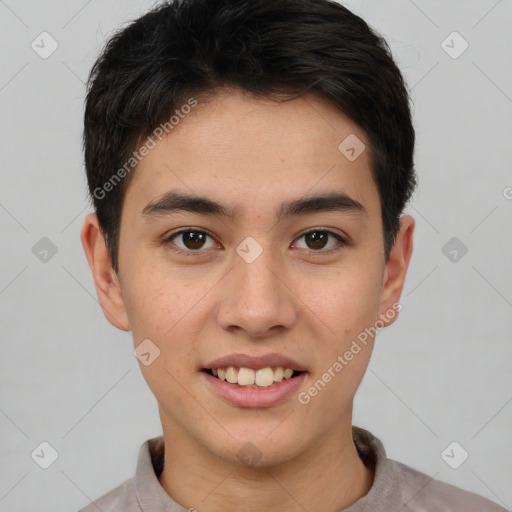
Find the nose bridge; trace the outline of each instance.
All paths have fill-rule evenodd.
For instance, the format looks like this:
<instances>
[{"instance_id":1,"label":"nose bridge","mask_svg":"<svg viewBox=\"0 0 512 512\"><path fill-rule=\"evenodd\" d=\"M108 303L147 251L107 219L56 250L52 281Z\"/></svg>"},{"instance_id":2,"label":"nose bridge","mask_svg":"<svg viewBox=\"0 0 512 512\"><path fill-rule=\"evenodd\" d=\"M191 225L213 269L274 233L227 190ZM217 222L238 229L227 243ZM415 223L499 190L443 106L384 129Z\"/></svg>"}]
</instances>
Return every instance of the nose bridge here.
<instances>
[{"instance_id":1,"label":"nose bridge","mask_svg":"<svg viewBox=\"0 0 512 512\"><path fill-rule=\"evenodd\" d=\"M260 309L260 314L266 309L274 309L279 301L279 297L282 291L279 289L278 280L274 272L270 270L278 266L273 255L272 249L268 244L264 247L250 236L237 247L238 262L236 257L234 271L238 284L236 294L245 307L249 311L254 310L254 314Z\"/></svg>"},{"instance_id":2,"label":"nose bridge","mask_svg":"<svg viewBox=\"0 0 512 512\"><path fill-rule=\"evenodd\" d=\"M267 246L263 247L253 238L249 237L237 247L233 260L233 268L230 274L226 292L223 296L223 301L219 309L219 322L225 328L236 326L244 329L253 336L261 335L274 326L284 326L289 327L295 319L295 307L293 301L293 296L283 283L284 279L279 276L281 265L274 256L272 248Z\"/></svg>"},{"instance_id":3,"label":"nose bridge","mask_svg":"<svg viewBox=\"0 0 512 512\"><path fill-rule=\"evenodd\" d=\"M279 292L277 282L276 271L271 271L272 267L276 268L277 266L272 255L272 250L267 248L253 261L248 261L242 258L237 263L235 271L241 284L240 289L241 295L247 302L256 304L260 302L268 304L278 299Z\"/></svg>"}]
</instances>

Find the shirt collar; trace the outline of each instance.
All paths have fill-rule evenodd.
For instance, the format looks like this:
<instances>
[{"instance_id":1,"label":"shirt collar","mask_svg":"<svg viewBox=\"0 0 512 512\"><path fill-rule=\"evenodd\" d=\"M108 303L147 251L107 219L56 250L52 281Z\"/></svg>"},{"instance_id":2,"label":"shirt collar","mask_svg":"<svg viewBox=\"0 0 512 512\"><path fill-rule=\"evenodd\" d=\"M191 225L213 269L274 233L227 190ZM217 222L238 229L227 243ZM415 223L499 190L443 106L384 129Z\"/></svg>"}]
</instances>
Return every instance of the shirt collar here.
<instances>
[{"instance_id":1,"label":"shirt collar","mask_svg":"<svg viewBox=\"0 0 512 512\"><path fill-rule=\"evenodd\" d=\"M176 503L166 492L159 482L158 477L162 472L164 460L164 439L162 435L148 440L142 445L139 451L137 467L135 478L135 489L138 501L143 512L187 512L187 509Z\"/></svg>"},{"instance_id":2,"label":"shirt collar","mask_svg":"<svg viewBox=\"0 0 512 512\"><path fill-rule=\"evenodd\" d=\"M353 426L352 429L354 442L360 457L367 467L373 468L374 474L374 481L368 493L347 508L340 512L362 512L366 510L401 510L403 503L397 508L399 502L395 503L396 491L395 473L391 470L390 465L391 461L387 457L384 447L381 441L368 431L359 427Z\"/></svg>"},{"instance_id":3,"label":"shirt collar","mask_svg":"<svg viewBox=\"0 0 512 512\"><path fill-rule=\"evenodd\" d=\"M178 504L168 495L159 482L158 477L163 469L164 457L164 440L162 435L148 440L142 445L139 451L135 482L135 488L138 501L143 512L187 512L187 509ZM360 457L366 465L374 470L375 474L373 485L368 493L342 512L361 512L366 509L372 510L378 503L381 507L391 496L392 489L394 488L393 471L387 470L388 461L385 450L381 441L368 431L359 427L352 426L354 442Z\"/></svg>"}]
</instances>

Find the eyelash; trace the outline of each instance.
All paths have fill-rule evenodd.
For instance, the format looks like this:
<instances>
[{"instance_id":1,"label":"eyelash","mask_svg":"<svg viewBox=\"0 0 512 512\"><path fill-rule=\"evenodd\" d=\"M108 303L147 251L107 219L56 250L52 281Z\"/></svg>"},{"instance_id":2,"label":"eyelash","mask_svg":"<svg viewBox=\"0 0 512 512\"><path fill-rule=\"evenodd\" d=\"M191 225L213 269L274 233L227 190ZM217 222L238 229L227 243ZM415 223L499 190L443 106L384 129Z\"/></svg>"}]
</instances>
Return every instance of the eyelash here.
<instances>
[{"instance_id":1,"label":"eyelash","mask_svg":"<svg viewBox=\"0 0 512 512\"><path fill-rule=\"evenodd\" d=\"M337 233L325 228L318 227L310 229L302 233L296 238L297 240L309 234L316 232L326 233L334 237L337 241L335 246L327 250L306 250L308 253L316 255L323 255L330 254L339 250L345 246L351 245L347 240ZM172 233L162 241L164 244L168 244L172 243L172 240L182 234L191 232L206 235L214 240L213 235L207 231L202 229L197 229L188 227ZM175 246L172 250L180 254L184 254L187 256L201 256L208 250L184 250Z\"/></svg>"}]
</instances>

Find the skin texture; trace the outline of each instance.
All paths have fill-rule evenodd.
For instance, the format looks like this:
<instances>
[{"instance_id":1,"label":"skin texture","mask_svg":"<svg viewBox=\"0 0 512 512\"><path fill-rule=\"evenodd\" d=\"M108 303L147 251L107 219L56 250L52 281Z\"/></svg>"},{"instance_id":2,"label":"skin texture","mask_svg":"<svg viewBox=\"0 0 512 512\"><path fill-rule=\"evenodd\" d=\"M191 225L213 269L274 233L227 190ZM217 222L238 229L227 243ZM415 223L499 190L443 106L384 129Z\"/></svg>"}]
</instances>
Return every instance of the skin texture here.
<instances>
[{"instance_id":1,"label":"skin texture","mask_svg":"<svg viewBox=\"0 0 512 512\"><path fill-rule=\"evenodd\" d=\"M235 407L217 397L207 386L200 371L210 360L236 352L259 356L273 351L293 358L307 368L307 377L299 391L307 390L348 349L356 336L388 313L399 300L412 251L414 218L403 215L397 240L387 263L384 256L379 194L370 172L367 150L352 163L337 148L352 133L368 146L366 134L328 102L311 94L283 103L257 99L237 91L221 90L212 100L198 106L141 161L126 194L122 215L119 256L119 275L114 274L95 214L86 216L81 237L105 317L116 327L132 332L135 346L148 338L160 349L160 356L149 366L138 364L158 403L166 447L164 472L158 477L165 490L181 505L203 511L253 511L340 511L370 491L374 475L359 459L351 434L353 398L367 368L374 340L370 338L366 346L306 405L299 403L296 393L278 405L265 408ZM181 211L144 219L141 210L171 189L204 196L239 210L234 220ZM341 211L319 212L276 221L275 213L282 202L331 191L344 192L364 205L366 215ZM324 248L301 234L311 228L323 228L346 237L350 243L326 254L337 243L331 235ZM236 247L249 235L261 245L263 253L250 265L236 253ZM214 238L205 238L204 247L181 235L168 242L162 241L173 232L186 227L210 231ZM254 466L245 465L236 455L250 441L262 456ZM382 322L388 326L396 316Z\"/></svg>"}]
</instances>

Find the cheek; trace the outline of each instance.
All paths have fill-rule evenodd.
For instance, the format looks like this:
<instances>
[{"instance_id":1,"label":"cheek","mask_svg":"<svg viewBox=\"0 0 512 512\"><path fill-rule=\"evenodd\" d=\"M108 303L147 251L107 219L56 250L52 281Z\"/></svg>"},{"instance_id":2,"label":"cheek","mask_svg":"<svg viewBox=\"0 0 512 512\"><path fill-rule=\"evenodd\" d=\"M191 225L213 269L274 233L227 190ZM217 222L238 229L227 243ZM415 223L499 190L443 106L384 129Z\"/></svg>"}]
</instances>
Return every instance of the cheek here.
<instances>
[{"instance_id":1,"label":"cheek","mask_svg":"<svg viewBox=\"0 0 512 512\"><path fill-rule=\"evenodd\" d=\"M322 312L322 322L329 327L328 336L318 336L317 354L321 354L316 370L311 376L310 385L302 398L313 401L313 397L319 396L314 402L321 412L315 416L324 418L328 415L333 418L342 416L351 403L368 367L373 347L373 339L369 334L369 327L373 326L379 310L379 296L377 287L370 281L366 282L356 281L345 281L324 296L322 304L317 305Z\"/></svg>"},{"instance_id":2,"label":"cheek","mask_svg":"<svg viewBox=\"0 0 512 512\"><path fill-rule=\"evenodd\" d=\"M158 354L149 365L138 362L143 376L159 403L174 403L173 410L187 410L187 405L184 401L188 395L183 393L183 386L186 387L192 373L194 357L190 357L194 347L190 340L196 336L189 321L192 314L195 295L191 292L187 294L182 286L176 286L176 281L167 276L163 279L164 274L153 268L152 273L140 273L131 281L127 291L127 308L132 327L132 333L135 347L148 338L156 347L153 353ZM192 409L189 415L194 415Z\"/></svg>"},{"instance_id":3,"label":"cheek","mask_svg":"<svg viewBox=\"0 0 512 512\"><path fill-rule=\"evenodd\" d=\"M147 339L151 340L158 348L160 352L156 364L168 370L177 378L185 379L195 368L194 364L196 347L193 340L198 339L207 314L208 300L204 292L214 284L205 283L198 285L197 280L189 282L177 273L153 266L149 271L136 273L126 287L126 305L132 328L132 334L135 346ZM156 372L151 369L148 373L148 367L142 366L142 371L152 375Z\"/></svg>"},{"instance_id":4,"label":"cheek","mask_svg":"<svg viewBox=\"0 0 512 512\"><path fill-rule=\"evenodd\" d=\"M368 266L363 265L338 271L328 279L312 279L308 287L310 291L305 302L309 305L318 317L322 321L337 335L341 343L358 334L363 329L374 322L378 314L380 303L380 276L378 272L368 272ZM312 285L316 280L316 286Z\"/></svg>"},{"instance_id":5,"label":"cheek","mask_svg":"<svg viewBox=\"0 0 512 512\"><path fill-rule=\"evenodd\" d=\"M173 278L163 271L153 267L146 272L142 266L137 269L133 269L129 279L126 279L123 288L123 297L132 328L135 345L147 337L160 347L167 337L171 336L173 327L186 313L186 302L182 289Z\"/></svg>"}]
</instances>

